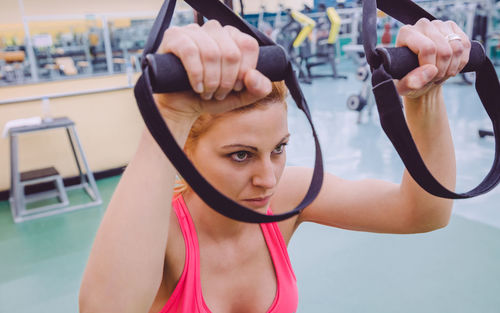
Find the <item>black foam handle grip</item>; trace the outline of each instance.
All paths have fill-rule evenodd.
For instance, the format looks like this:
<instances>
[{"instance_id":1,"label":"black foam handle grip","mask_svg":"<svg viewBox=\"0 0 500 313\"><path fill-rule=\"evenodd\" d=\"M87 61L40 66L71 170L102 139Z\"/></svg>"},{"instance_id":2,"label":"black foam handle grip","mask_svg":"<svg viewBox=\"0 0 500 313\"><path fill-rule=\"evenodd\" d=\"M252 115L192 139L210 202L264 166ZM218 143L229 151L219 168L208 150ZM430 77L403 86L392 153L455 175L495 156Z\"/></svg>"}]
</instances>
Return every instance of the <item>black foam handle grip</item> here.
<instances>
[{"instance_id":1,"label":"black foam handle grip","mask_svg":"<svg viewBox=\"0 0 500 313\"><path fill-rule=\"evenodd\" d=\"M395 79L400 79L419 66L418 57L408 47L398 47L396 48L378 48L376 49L380 56L382 57L385 70ZM469 61L462 71L462 73L475 71L478 70L483 63L486 57L485 51L481 43L472 40Z\"/></svg>"},{"instance_id":2,"label":"black foam handle grip","mask_svg":"<svg viewBox=\"0 0 500 313\"><path fill-rule=\"evenodd\" d=\"M188 76L179 58L170 53L168 54L149 54L145 57L148 64L151 84L154 93L165 93L191 90L192 88L189 81ZM258 61L256 69L258 70L272 81L280 81L285 79L286 72L288 61L285 51L277 44L272 46L260 46Z\"/></svg>"}]
</instances>

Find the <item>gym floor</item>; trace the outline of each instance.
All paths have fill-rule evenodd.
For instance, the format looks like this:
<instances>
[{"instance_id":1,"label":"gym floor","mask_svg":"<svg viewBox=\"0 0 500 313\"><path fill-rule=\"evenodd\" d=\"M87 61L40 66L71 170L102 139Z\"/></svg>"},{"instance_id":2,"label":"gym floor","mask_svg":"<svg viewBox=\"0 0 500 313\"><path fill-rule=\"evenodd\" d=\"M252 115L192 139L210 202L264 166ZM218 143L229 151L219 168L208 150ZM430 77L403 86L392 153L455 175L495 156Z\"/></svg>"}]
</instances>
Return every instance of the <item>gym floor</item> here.
<instances>
[{"instance_id":1,"label":"gym floor","mask_svg":"<svg viewBox=\"0 0 500 313\"><path fill-rule=\"evenodd\" d=\"M338 312L473 313L500 313L500 189L496 188L488 194L473 199L456 201L451 222L446 228L426 234L406 235L374 234L337 229L311 224L302 225L288 247L299 285L299 312ZM104 202L101 206L16 224L12 222L8 201L0 202L0 312L11 313L39 312L66 313L78 311L78 292L81 278L93 240L103 214L120 177L113 177L97 181ZM346 109L346 97L361 90L361 83L353 77L357 68L348 60L342 60L338 72L349 75L347 80L315 79L312 84L303 86L322 145L326 170L347 179L375 178L398 182L404 166L379 126L376 108L370 117L365 111L360 125L356 123L357 113ZM492 129L473 86L464 84L460 78L454 78L445 84L444 91L456 150L458 174L458 191L466 191L477 185L489 170L494 156L494 141L492 137L479 139L478 128ZM292 100L289 104L289 126L292 136L288 151L288 164L293 165L312 166L314 157L309 127L302 113L296 109ZM80 192L71 192L70 202L86 201ZM327 72L327 68L317 70Z\"/></svg>"}]
</instances>

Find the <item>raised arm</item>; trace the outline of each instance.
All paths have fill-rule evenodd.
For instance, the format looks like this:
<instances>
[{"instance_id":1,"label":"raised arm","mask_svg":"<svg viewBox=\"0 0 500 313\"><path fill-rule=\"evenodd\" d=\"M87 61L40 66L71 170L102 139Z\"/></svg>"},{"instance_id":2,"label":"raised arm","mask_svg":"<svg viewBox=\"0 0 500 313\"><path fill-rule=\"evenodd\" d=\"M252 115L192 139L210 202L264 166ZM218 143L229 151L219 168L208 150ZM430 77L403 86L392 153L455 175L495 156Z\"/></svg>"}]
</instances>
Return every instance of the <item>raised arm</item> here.
<instances>
[{"instance_id":1,"label":"raised arm","mask_svg":"<svg viewBox=\"0 0 500 313\"><path fill-rule=\"evenodd\" d=\"M144 131L135 155L123 175L110 202L96 236L85 271L80 291L80 313L116 312L148 312L153 302L163 277L163 268L170 222L172 197L176 171L148 132ZM184 145L192 124L200 114L207 112L221 112L252 103L271 92L271 82L255 69L259 49L255 40L231 27L222 27L218 22L210 21L201 28L196 25L169 28L165 34L158 53L174 53L180 58L186 69L194 92L155 95L155 100L162 115L180 146Z\"/></svg>"},{"instance_id":2,"label":"raised arm","mask_svg":"<svg viewBox=\"0 0 500 313\"><path fill-rule=\"evenodd\" d=\"M420 66L395 84L404 99L406 119L413 137L426 165L439 181L447 188L454 190L456 173L454 150L444 103L441 84L448 78L457 75L469 60L470 42L466 35L452 22L430 21L422 19L413 26L402 26L397 38L397 46L407 46L418 55ZM452 201L430 195L419 186L405 170L400 185L376 180L347 181L329 174L325 177L325 184L317 200L301 214L299 221L311 221L344 228L365 231L395 233L410 233L430 231L447 225L452 210ZM289 171L285 176L292 181L296 177L307 174L308 170L295 168ZM460 41L449 35L454 33L459 35Z\"/></svg>"}]
</instances>

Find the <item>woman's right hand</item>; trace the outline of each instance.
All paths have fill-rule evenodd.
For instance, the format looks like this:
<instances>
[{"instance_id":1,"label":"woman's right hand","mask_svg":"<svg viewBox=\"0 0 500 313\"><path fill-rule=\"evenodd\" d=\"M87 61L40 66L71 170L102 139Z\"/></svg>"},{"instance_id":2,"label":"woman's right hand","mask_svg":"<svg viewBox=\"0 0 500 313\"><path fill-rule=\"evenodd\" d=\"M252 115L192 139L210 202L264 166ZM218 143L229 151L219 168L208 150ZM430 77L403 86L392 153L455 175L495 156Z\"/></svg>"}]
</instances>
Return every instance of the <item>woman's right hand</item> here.
<instances>
[{"instance_id":1,"label":"woman's right hand","mask_svg":"<svg viewBox=\"0 0 500 313\"><path fill-rule=\"evenodd\" d=\"M188 75L192 91L160 94L155 94L155 99L161 114L168 121L189 125L202 113L220 113L253 103L264 97L271 92L272 86L269 79L255 69L259 51L258 43L254 38L231 26L221 26L216 20L210 20L201 27L195 23L182 27L170 27L165 31L164 36L157 53L173 53L180 59Z\"/></svg>"}]
</instances>

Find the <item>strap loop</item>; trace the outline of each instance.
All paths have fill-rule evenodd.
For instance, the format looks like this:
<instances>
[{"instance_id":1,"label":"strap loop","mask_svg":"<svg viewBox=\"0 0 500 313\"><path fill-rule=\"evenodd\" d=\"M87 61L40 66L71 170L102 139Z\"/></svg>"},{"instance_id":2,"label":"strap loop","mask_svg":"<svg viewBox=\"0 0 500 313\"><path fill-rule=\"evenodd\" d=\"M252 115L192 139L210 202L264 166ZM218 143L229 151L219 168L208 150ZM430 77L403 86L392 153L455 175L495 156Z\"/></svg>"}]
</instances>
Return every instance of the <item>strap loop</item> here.
<instances>
[{"instance_id":1,"label":"strap loop","mask_svg":"<svg viewBox=\"0 0 500 313\"><path fill-rule=\"evenodd\" d=\"M292 210L283 214L268 216L244 207L226 197L209 184L189 160L177 143L159 112L154 101L152 93L151 77L160 78L152 76L156 71L151 71L146 58L148 54L153 53L158 49L164 34L170 23L175 6L175 0L166 0L163 5L150 33L143 55L143 72L134 89L135 96L142 116L150 132L169 160L192 188L208 206L227 217L240 221L254 223L263 223L280 221L298 214L314 200L319 193L323 180L323 167L321 149L308 107L289 60L286 59L285 82L298 107L304 112L311 126L315 145L316 159L310 186L304 198L298 206ZM231 25L256 38L260 46L276 45L271 39L241 19L219 0L184 0L207 18L216 19L223 25ZM173 74L173 68L169 68L169 74ZM161 85L161 81L156 83Z\"/></svg>"},{"instance_id":2,"label":"strap loop","mask_svg":"<svg viewBox=\"0 0 500 313\"><path fill-rule=\"evenodd\" d=\"M418 65L418 58L407 48L394 48L377 50L376 17L376 10L377 6L386 13L404 23L416 23L420 18L435 19L435 18L410 0L363 0L363 36L365 52L372 71L372 84L382 128L392 143L413 179L424 189L435 196L453 199L469 198L483 194L493 189L500 181L500 124L500 83L492 62L486 57L483 47L476 42L472 42L471 57L465 69L469 71L475 70L477 75L476 80L476 89L486 111L491 119L495 136L495 158L491 169L482 182L476 188L464 193L455 193L442 186L431 174L421 157L407 125L399 96L393 82L393 78L401 78ZM397 66L394 61L400 57L404 60L398 60L401 66Z\"/></svg>"}]
</instances>

